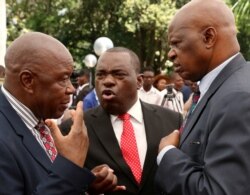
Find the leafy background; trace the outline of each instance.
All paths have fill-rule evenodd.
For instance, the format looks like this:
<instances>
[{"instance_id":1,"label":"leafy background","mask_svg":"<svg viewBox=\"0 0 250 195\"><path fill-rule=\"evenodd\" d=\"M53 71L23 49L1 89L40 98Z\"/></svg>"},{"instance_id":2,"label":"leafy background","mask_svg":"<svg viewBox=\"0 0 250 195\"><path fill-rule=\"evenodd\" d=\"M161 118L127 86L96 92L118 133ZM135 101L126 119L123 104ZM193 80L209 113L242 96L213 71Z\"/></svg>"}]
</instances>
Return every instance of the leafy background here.
<instances>
[{"instance_id":1,"label":"leafy background","mask_svg":"<svg viewBox=\"0 0 250 195\"><path fill-rule=\"evenodd\" d=\"M94 54L93 47L94 41L99 37L105 36L110 38L113 42L115 46L124 46L132 49L138 54L144 67L149 66L153 67L156 72L164 71L168 72L172 70L171 64L167 59L167 55L168 47L166 39L166 34L168 25L174 13L183 5L190 0L117 0L113 1L101 0L6 0L7 8L7 18L8 44L21 34L28 31L37 31L46 33L55 37L65 44L74 57L76 69L85 66L83 62L84 57L88 54ZM235 14L239 33L238 37L241 47L241 51L246 59L250 60L250 0L226 0L227 4L232 8Z\"/></svg>"}]
</instances>

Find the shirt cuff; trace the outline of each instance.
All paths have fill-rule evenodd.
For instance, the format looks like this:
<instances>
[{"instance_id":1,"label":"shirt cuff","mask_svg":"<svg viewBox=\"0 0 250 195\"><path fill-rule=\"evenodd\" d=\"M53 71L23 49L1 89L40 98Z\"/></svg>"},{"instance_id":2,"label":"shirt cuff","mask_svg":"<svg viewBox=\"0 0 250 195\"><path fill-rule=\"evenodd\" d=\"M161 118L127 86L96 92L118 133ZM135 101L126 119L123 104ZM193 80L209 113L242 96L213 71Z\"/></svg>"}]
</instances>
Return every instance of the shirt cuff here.
<instances>
[{"instance_id":1,"label":"shirt cuff","mask_svg":"<svg viewBox=\"0 0 250 195\"><path fill-rule=\"evenodd\" d=\"M167 145L169 146L165 146L159 153L157 157L157 164L159 165L162 159L166 152L167 152L171 149L176 147L172 145Z\"/></svg>"}]
</instances>

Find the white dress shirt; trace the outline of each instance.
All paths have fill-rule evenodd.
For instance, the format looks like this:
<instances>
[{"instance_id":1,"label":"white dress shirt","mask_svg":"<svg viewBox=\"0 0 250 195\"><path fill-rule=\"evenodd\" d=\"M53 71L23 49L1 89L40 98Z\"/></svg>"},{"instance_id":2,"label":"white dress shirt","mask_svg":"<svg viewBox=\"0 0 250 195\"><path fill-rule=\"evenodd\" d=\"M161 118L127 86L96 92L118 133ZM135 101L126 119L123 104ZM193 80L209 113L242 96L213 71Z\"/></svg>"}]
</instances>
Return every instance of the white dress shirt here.
<instances>
[{"instance_id":1,"label":"white dress shirt","mask_svg":"<svg viewBox=\"0 0 250 195\"><path fill-rule=\"evenodd\" d=\"M138 91L138 95L141 100L147 103L158 105L160 105L161 101L161 95L159 91L154 87L152 86L150 90L149 91L145 91L143 87L141 87Z\"/></svg>"},{"instance_id":2,"label":"white dress shirt","mask_svg":"<svg viewBox=\"0 0 250 195\"><path fill-rule=\"evenodd\" d=\"M134 129L138 150L140 161L141 167L143 167L147 150L147 144L146 135L143 117L142 111L141 104L138 97L138 99L136 102L130 109L127 113L130 114L131 118L130 119ZM123 121L116 116L115 115L111 115L111 121L114 131L114 132L119 144L120 144L122 132L123 130Z\"/></svg>"},{"instance_id":3,"label":"white dress shirt","mask_svg":"<svg viewBox=\"0 0 250 195\"><path fill-rule=\"evenodd\" d=\"M35 127L38 124L39 120L32 112L32 111L18 100L11 94L2 86L1 89L6 98L16 112L19 116L26 126L31 132L35 138L44 150L50 159L50 156L43 143L41 136L39 132ZM50 132L49 128L46 126L45 126L49 131L47 132L51 133ZM53 138L50 134L52 140Z\"/></svg>"},{"instance_id":4,"label":"white dress shirt","mask_svg":"<svg viewBox=\"0 0 250 195\"><path fill-rule=\"evenodd\" d=\"M89 86L89 83L86 83L82 85L77 87L76 91L76 95L80 94L79 93L84 87Z\"/></svg>"}]
</instances>

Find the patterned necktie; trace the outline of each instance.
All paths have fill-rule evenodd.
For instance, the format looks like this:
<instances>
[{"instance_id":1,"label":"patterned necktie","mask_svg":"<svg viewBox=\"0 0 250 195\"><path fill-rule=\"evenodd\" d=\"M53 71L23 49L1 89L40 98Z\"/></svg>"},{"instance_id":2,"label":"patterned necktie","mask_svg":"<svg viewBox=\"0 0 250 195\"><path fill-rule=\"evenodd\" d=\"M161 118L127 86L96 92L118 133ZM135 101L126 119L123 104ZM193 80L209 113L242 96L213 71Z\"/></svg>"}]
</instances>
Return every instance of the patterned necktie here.
<instances>
[{"instance_id":1,"label":"patterned necktie","mask_svg":"<svg viewBox=\"0 0 250 195\"><path fill-rule=\"evenodd\" d=\"M198 102L200 97L200 93L199 88L197 91L193 93L192 99L192 103L187 115L182 124L182 126L181 126L179 131L181 132L179 133L183 133L183 130L185 126L187 123L187 122L195 108Z\"/></svg>"},{"instance_id":2,"label":"patterned necktie","mask_svg":"<svg viewBox=\"0 0 250 195\"><path fill-rule=\"evenodd\" d=\"M138 150L135 137L134 130L131 122L130 121L130 115L126 113L126 114L121 115L117 116L122 120L123 120L123 131L121 137L121 141L120 145L123 156L123 157L129 166L138 184L140 183L141 179L142 170L141 168Z\"/></svg>"},{"instance_id":3,"label":"patterned necktie","mask_svg":"<svg viewBox=\"0 0 250 195\"><path fill-rule=\"evenodd\" d=\"M200 96L200 92L198 89L197 91L193 93L192 102L189 113L189 115L192 113L196 106L199 100Z\"/></svg>"},{"instance_id":4,"label":"patterned necktie","mask_svg":"<svg viewBox=\"0 0 250 195\"><path fill-rule=\"evenodd\" d=\"M53 162L57 155L57 151L53 140L48 129L46 127L44 123L40 122L35 128L39 131L41 139L43 143L47 153L51 160Z\"/></svg>"}]
</instances>

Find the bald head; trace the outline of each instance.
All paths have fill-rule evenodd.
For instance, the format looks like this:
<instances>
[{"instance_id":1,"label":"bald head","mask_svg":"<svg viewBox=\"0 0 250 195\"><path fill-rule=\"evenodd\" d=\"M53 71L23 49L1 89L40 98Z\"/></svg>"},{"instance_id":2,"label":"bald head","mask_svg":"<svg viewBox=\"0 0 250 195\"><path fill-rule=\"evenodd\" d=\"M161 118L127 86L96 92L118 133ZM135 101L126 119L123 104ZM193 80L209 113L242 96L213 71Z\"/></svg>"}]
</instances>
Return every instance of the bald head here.
<instances>
[{"instance_id":1,"label":"bald head","mask_svg":"<svg viewBox=\"0 0 250 195\"><path fill-rule=\"evenodd\" d=\"M7 50L5 58L6 69L4 87L17 99L32 110L33 113L39 118L53 118L60 117L70 99L70 94L74 93L74 89L69 79L73 69L73 58L65 46L58 40L48 35L37 32L29 32L14 40Z\"/></svg>"},{"instance_id":2,"label":"bald head","mask_svg":"<svg viewBox=\"0 0 250 195\"><path fill-rule=\"evenodd\" d=\"M180 17L182 21L188 22L187 24L188 26L193 25L196 27L199 26L204 28L209 26L213 26L220 29L226 28L231 31L230 32L234 31L234 35L236 34L236 30L234 16L232 12L228 6L221 0L192 0L180 9L176 14L172 22L173 22L180 19Z\"/></svg>"},{"instance_id":3,"label":"bald head","mask_svg":"<svg viewBox=\"0 0 250 195\"><path fill-rule=\"evenodd\" d=\"M15 40L13 42L7 50L5 58L5 62L6 66L7 74L11 71L13 73L18 73L21 69L30 68L35 69L39 67L39 66L43 66L43 70L52 68L45 66L44 62L51 57L57 57L60 61L60 53L64 54L66 53L71 56L71 55L62 43L50 36L42 33L36 32L30 32L21 36ZM69 60L73 61L70 56Z\"/></svg>"},{"instance_id":4,"label":"bald head","mask_svg":"<svg viewBox=\"0 0 250 195\"><path fill-rule=\"evenodd\" d=\"M201 79L206 74L215 68L227 59L237 53L240 49L237 37L237 32L233 13L229 7L221 0L192 0L178 11L172 20L169 27L168 38L171 49L168 55L170 60L173 61L177 72L185 79L196 81Z\"/></svg>"},{"instance_id":5,"label":"bald head","mask_svg":"<svg viewBox=\"0 0 250 195\"><path fill-rule=\"evenodd\" d=\"M212 27L216 31L216 35L219 42L223 43L225 50L227 45L230 45L229 49L233 47L233 51L228 52L232 54L239 50L239 47L237 39L237 31L235 23L234 15L230 8L227 6L223 0L192 0L184 6L177 12L170 25L170 30L173 23L174 25L182 23L181 28L197 28L202 31L207 28Z\"/></svg>"}]
</instances>

